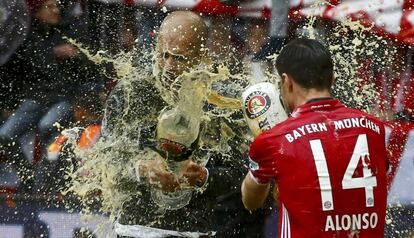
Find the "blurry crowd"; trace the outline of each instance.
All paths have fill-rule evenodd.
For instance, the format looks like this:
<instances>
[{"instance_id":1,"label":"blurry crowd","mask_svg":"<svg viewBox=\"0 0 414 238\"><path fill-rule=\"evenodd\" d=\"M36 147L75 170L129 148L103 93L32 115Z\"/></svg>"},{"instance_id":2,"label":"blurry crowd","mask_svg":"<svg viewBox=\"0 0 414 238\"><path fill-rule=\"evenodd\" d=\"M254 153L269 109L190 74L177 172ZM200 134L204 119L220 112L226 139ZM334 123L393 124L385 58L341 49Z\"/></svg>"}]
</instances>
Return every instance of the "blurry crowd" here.
<instances>
[{"instance_id":1,"label":"blurry crowd","mask_svg":"<svg viewBox=\"0 0 414 238\"><path fill-rule=\"evenodd\" d=\"M88 31L90 26L84 10L86 6L80 2L70 1L58 2L54 0L31 0L26 2L26 10L30 17L26 38L1 68L2 89L1 98L1 114L2 124L0 128L0 140L3 160L10 161L12 166L17 172L20 182L21 190L27 191L33 188L34 172L34 165L40 160L46 146L52 142L54 138L59 132L58 126L68 126L72 123L81 123L87 120L97 119L102 111L102 103L106 85L109 79L105 70L91 62L72 44L66 39L72 39L82 44L91 44ZM26 144L36 144L28 151L24 149Z\"/></svg>"}]
</instances>

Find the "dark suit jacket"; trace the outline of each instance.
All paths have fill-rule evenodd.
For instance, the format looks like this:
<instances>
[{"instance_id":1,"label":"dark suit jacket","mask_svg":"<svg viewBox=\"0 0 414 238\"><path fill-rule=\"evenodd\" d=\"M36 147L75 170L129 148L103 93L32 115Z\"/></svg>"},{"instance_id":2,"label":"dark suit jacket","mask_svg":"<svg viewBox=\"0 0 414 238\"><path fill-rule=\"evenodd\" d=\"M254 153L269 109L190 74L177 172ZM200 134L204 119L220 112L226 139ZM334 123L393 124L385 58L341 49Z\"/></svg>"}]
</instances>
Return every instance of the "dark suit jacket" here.
<instances>
[{"instance_id":1,"label":"dark suit jacket","mask_svg":"<svg viewBox=\"0 0 414 238\"><path fill-rule=\"evenodd\" d=\"M246 161L244 157L247 148L246 143L240 136L245 128L235 128L230 122L218 117L203 126L203 141L209 141L213 143L221 143L223 127L232 128L235 133L231 139L225 144L228 148L223 148L223 153L209 153L210 158L206 166L209 172L208 182L205 190L200 193L193 193L192 198L187 206L177 210L169 210L161 209L151 199L148 185L125 181L124 189L135 190L137 195L125 204L119 221L123 224L136 224L170 230L201 232L218 231L216 237L262 237L262 230L264 222L264 210L252 214L245 210L241 201L240 186L243 178L247 171ZM166 106L158 91L151 83L144 80L132 82L128 87L123 83L119 83L114 89L108 100L105 115L102 134L108 140L112 142L122 137L128 137L135 141L139 141L139 147L155 149L155 131L158 113ZM208 156L202 148L195 152L199 156ZM213 105L205 105L205 110L211 110ZM232 116L237 117L241 116L240 112ZM130 125L126 129L125 125Z\"/></svg>"}]
</instances>

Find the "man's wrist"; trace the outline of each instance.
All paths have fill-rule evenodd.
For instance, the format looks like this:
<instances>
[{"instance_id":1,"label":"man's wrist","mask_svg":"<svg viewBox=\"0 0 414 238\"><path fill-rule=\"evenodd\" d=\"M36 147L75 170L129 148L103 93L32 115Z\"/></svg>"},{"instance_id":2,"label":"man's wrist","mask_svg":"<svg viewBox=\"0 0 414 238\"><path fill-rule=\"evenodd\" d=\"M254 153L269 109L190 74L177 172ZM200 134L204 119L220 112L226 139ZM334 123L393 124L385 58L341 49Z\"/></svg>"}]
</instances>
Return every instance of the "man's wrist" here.
<instances>
[{"instance_id":1,"label":"man's wrist","mask_svg":"<svg viewBox=\"0 0 414 238\"><path fill-rule=\"evenodd\" d=\"M202 168L201 172L200 170L199 178L197 180L196 186L201 187L205 186L207 183L209 175L209 172L207 168L203 167Z\"/></svg>"}]
</instances>

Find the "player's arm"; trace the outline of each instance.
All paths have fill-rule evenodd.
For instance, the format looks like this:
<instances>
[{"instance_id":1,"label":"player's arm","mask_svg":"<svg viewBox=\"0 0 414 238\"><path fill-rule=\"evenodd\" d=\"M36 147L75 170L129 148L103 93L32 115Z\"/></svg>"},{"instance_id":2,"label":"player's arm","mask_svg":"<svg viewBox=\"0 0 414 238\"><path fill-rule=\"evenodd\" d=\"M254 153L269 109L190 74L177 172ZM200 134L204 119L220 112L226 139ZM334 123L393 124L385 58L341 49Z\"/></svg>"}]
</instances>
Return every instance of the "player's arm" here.
<instances>
[{"instance_id":1,"label":"player's arm","mask_svg":"<svg viewBox=\"0 0 414 238\"><path fill-rule=\"evenodd\" d=\"M251 172L249 172L244 179L241 187L242 195L242 200L244 205L246 209L250 210L254 210L261 207L264 203L268 195L270 188L270 183L261 184L256 181Z\"/></svg>"},{"instance_id":2,"label":"player's arm","mask_svg":"<svg viewBox=\"0 0 414 238\"><path fill-rule=\"evenodd\" d=\"M250 170L245 177L241 187L242 196L242 200L245 208L249 210L253 210L261 207L264 203L269 193L270 187L270 182L275 178L276 172L274 165L274 160L271 147L267 144L267 138L268 134L265 132L255 139L250 148L249 153L249 166Z\"/></svg>"}]
</instances>

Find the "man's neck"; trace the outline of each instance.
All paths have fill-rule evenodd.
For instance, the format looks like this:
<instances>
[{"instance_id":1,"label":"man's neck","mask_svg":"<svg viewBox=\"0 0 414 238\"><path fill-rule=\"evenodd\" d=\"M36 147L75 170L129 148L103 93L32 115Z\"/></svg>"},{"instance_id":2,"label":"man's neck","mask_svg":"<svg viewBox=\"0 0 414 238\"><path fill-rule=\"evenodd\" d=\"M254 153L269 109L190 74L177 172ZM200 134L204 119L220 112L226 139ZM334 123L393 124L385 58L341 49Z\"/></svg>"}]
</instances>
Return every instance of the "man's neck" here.
<instances>
[{"instance_id":1,"label":"man's neck","mask_svg":"<svg viewBox=\"0 0 414 238\"><path fill-rule=\"evenodd\" d=\"M303 95L297 98L295 104L295 108L305 104L309 101L313 99L320 98L328 98L332 97L332 96L329 90L325 90L321 91L313 89L309 89L311 90L306 91Z\"/></svg>"}]
</instances>

